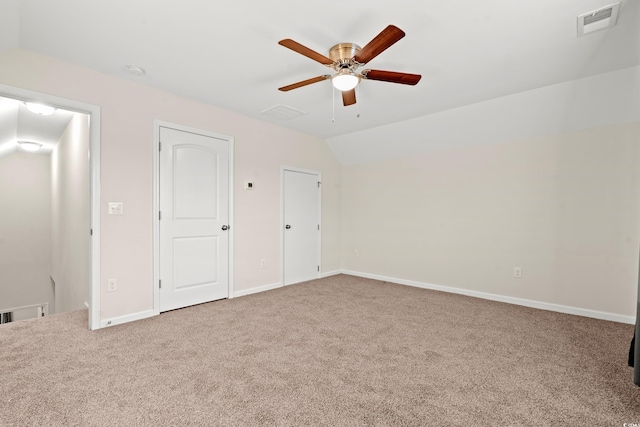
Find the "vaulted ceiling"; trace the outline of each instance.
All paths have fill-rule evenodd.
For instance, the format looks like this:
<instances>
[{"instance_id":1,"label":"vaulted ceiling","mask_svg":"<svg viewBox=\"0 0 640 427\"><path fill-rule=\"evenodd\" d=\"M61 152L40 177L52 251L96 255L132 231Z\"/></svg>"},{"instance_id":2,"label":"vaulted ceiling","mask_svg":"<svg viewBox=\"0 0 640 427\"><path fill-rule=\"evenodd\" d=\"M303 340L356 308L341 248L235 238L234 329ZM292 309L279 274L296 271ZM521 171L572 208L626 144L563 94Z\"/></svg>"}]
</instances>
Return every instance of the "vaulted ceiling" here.
<instances>
[{"instance_id":1,"label":"vaulted ceiling","mask_svg":"<svg viewBox=\"0 0 640 427\"><path fill-rule=\"evenodd\" d=\"M613 0L490 0L482 1L462 0L431 2L366 0L309 2L291 0L216 2L202 0L166 1L4 0L0 10L1 49L20 47L188 97L323 138L330 139L505 96L639 65L640 61L640 0L622 0L617 26L578 38L576 16L606 6ZM290 38L324 55L337 43L349 42L364 46L390 23L406 31L406 36L369 63L366 68L409 72L423 75L417 87L367 80L359 84L356 106L343 107L339 94L334 94L329 80L284 93L278 87L331 72L326 67L277 44L280 39ZM297 117L283 119L262 113L275 105L285 105L306 113ZM125 68L130 63L146 70L143 76L131 75Z\"/></svg>"}]
</instances>

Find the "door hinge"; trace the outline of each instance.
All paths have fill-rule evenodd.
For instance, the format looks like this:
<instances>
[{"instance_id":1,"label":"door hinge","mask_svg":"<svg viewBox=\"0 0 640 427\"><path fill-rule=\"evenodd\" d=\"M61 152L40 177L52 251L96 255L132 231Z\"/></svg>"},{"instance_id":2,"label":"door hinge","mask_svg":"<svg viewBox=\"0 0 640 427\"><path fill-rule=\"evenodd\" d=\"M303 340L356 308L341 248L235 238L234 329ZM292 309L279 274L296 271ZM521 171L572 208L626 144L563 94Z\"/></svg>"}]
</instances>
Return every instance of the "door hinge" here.
<instances>
[{"instance_id":1,"label":"door hinge","mask_svg":"<svg viewBox=\"0 0 640 427\"><path fill-rule=\"evenodd\" d=\"M158 219L161 220L161 211L159 211L159 215Z\"/></svg>"},{"instance_id":2,"label":"door hinge","mask_svg":"<svg viewBox=\"0 0 640 427\"><path fill-rule=\"evenodd\" d=\"M90 229L90 234L92 237L93 233L93 229Z\"/></svg>"},{"instance_id":3,"label":"door hinge","mask_svg":"<svg viewBox=\"0 0 640 427\"><path fill-rule=\"evenodd\" d=\"M161 280L159 280L159 288L161 289L162 288L161 284Z\"/></svg>"},{"instance_id":4,"label":"door hinge","mask_svg":"<svg viewBox=\"0 0 640 427\"><path fill-rule=\"evenodd\" d=\"M162 145L160 141L159 143L159 151L161 151L161 150Z\"/></svg>"},{"instance_id":5,"label":"door hinge","mask_svg":"<svg viewBox=\"0 0 640 427\"><path fill-rule=\"evenodd\" d=\"M317 267L317 271L319 272L320 271L320 267L318 265Z\"/></svg>"},{"instance_id":6,"label":"door hinge","mask_svg":"<svg viewBox=\"0 0 640 427\"><path fill-rule=\"evenodd\" d=\"M320 226L318 223L317 230L319 231L320 230Z\"/></svg>"},{"instance_id":7,"label":"door hinge","mask_svg":"<svg viewBox=\"0 0 640 427\"><path fill-rule=\"evenodd\" d=\"M318 183L318 188L320 188L321 184L321 183L319 180L318 182L317 185Z\"/></svg>"}]
</instances>

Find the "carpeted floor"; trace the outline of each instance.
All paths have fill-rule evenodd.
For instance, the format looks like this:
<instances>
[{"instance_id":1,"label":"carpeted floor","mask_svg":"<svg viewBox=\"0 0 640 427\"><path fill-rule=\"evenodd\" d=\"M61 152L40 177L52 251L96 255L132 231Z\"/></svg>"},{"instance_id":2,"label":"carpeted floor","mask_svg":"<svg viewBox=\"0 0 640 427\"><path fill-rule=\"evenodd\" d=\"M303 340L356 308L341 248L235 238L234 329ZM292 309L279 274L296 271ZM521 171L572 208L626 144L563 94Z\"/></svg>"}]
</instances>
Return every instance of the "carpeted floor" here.
<instances>
[{"instance_id":1,"label":"carpeted floor","mask_svg":"<svg viewBox=\"0 0 640 427\"><path fill-rule=\"evenodd\" d=\"M640 389L632 385L632 370L626 364L632 326L341 275L235 299L225 300L170 312L149 319L92 332L87 329L86 312L74 312L0 326L0 426L263 426L622 426L626 423L640 423Z\"/></svg>"}]
</instances>

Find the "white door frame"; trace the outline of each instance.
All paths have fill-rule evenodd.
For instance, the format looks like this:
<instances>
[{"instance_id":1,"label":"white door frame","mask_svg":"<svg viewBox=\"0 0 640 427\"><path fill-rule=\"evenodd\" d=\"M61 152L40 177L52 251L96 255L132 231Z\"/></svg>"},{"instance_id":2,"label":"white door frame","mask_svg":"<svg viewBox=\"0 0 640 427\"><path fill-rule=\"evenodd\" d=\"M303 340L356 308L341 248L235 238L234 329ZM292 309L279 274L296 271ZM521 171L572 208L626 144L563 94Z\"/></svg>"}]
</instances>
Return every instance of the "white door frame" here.
<instances>
[{"instance_id":1,"label":"white door frame","mask_svg":"<svg viewBox=\"0 0 640 427\"><path fill-rule=\"evenodd\" d=\"M160 222L159 218L160 204L160 188L159 184L160 180L159 156L160 140L160 127L164 127L214 138L227 141L229 145L229 264L229 274L228 297L229 299L233 298L234 286L234 182L234 138L230 136L215 133L208 131L159 120L154 120L153 170L153 228L154 242L153 249L154 253L153 292L153 309L154 315L160 314L160 291L159 287L160 273Z\"/></svg>"},{"instance_id":2,"label":"white door frame","mask_svg":"<svg viewBox=\"0 0 640 427\"><path fill-rule=\"evenodd\" d=\"M280 260L281 258L280 268L281 286L285 286L285 278L284 274L285 258L284 237L285 225L284 211L285 177L285 171L290 171L294 172L310 174L318 176L318 181L322 184L322 175L320 171L300 168L287 166L281 166L281 193L280 225ZM318 219L321 227L318 240L318 263L319 269L318 274L318 278L321 277L322 269L322 191L319 191L318 198Z\"/></svg>"},{"instance_id":3,"label":"white door frame","mask_svg":"<svg viewBox=\"0 0 640 427\"><path fill-rule=\"evenodd\" d=\"M66 110L87 114L89 118L89 154L90 160L89 164L90 176L90 230L88 230L90 242L90 280L88 296L88 326L90 330L100 329L100 126L101 110L99 106L11 86L0 84L0 96L25 101L39 102Z\"/></svg>"}]
</instances>

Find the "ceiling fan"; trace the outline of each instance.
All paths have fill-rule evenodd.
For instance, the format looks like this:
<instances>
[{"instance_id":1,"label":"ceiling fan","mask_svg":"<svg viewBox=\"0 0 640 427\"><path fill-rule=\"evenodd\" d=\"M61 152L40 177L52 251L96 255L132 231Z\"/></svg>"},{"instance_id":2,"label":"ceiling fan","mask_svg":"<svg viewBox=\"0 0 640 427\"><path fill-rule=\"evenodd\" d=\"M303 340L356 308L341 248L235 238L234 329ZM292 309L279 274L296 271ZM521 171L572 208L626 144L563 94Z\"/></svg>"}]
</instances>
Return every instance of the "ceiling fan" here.
<instances>
[{"instance_id":1,"label":"ceiling fan","mask_svg":"<svg viewBox=\"0 0 640 427\"><path fill-rule=\"evenodd\" d=\"M327 74L305 80L279 88L280 91L288 91L325 80L331 79L334 87L342 92L344 106L356 104L356 97L355 88L362 79L369 80L374 80L411 85L415 85L421 80L421 75L399 72L366 69L358 72L357 69L370 61L405 36L405 32L393 25L389 25L366 45L362 48L354 43L341 43L334 46L329 50L329 57L314 51L291 39L279 40L279 44L335 70L336 74L331 75Z\"/></svg>"}]
</instances>

